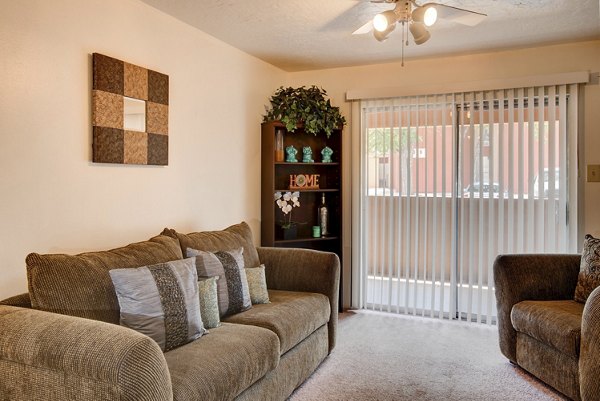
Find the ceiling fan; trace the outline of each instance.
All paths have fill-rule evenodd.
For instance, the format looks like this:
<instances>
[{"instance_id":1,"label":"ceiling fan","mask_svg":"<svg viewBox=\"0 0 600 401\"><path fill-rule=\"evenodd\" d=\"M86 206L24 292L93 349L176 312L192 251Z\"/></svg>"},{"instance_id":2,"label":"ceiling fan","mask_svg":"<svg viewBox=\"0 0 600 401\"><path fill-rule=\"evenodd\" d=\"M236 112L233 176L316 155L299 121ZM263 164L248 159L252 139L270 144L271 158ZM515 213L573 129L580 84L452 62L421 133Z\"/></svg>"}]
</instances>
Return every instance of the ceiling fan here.
<instances>
[{"instance_id":1,"label":"ceiling fan","mask_svg":"<svg viewBox=\"0 0 600 401\"><path fill-rule=\"evenodd\" d=\"M398 23L409 30L414 40L415 44L419 45L424 43L432 36L426 28L433 25L440 18L470 26L474 26L480 23L486 16L486 14L454 7L432 2L421 5L418 5L415 0L371 0L372 3L396 3L394 9L385 11L374 16L374 18L353 32L353 34L365 34L373 31L374 37L379 41L385 41L390 33L395 30ZM402 29L403 37L406 31ZM404 36L403 38L403 48L404 46ZM405 44L408 45L408 39Z\"/></svg>"}]
</instances>

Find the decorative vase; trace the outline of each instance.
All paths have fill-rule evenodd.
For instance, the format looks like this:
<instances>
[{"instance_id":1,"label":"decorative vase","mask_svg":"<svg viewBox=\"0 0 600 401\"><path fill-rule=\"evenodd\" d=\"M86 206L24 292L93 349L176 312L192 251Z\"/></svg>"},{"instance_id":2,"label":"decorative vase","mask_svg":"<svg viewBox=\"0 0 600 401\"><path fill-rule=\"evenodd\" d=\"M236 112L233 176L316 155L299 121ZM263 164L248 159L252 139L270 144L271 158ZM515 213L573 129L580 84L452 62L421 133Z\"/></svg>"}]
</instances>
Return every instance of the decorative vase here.
<instances>
[{"instance_id":1,"label":"decorative vase","mask_svg":"<svg viewBox=\"0 0 600 401\"><path fill-rule=\"evenodd\" d=\"M297 224L292 224L289 228L285 228L280 226L280 228L282 232L282 236L283 240L293 240L297 238Z\"/></svg>"},{"instance_id":2,"label":"decorative vase","mask_svg":"<svg viewBox=\"0 0 600 401\"><path fill-rule=\"evenodd\" d=\"M283 130L281 129L277 129L276 132L276 136L275 157L275 161L278 162L283 162L284 160L284 141Z\"/></svg>"}]
</instances>

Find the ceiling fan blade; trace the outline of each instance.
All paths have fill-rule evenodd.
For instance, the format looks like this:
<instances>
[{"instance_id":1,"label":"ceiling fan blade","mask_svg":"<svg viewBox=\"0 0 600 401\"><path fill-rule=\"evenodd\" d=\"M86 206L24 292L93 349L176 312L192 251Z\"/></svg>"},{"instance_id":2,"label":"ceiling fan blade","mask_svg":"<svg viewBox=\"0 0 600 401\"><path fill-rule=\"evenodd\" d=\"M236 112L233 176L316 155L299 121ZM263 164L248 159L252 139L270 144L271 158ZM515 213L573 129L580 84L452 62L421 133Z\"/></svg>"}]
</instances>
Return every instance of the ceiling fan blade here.
<instances>
[{"instance_id":1,"label":"ceiling fan blade","mask_svg":"<svg viewBox=\"0 0 600 401\"><path fill-rule=\"evenodd\" d=\"M438 17L441 18L459 23L470 26L474 26L478 24L484 20L487 16L486 14L458 8L446 5L434 3L429 4L435 4L435 9L436 7L438 13Z\"/></svg>"},{"instance_id":2,"label":"ceiling fan blade","mask_svg":"<svg viewBox=\"0 0 600 401\"><path fill-rule=\"evenodd\" d=\"M369 20L369 21L359 28L352 33L352 35L365 34L371 32L373 29L373 24L372 20Z\"/></svg>"}]
</instances>

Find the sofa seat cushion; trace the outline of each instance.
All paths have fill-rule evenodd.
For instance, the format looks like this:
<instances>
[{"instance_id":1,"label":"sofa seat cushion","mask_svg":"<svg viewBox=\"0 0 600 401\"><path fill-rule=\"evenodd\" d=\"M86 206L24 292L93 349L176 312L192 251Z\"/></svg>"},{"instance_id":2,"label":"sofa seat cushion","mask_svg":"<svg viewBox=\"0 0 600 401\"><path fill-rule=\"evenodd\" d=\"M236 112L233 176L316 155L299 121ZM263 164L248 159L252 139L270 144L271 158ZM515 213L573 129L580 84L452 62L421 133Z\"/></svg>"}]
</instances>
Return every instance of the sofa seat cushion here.
<instances>
[{"instance_id":1,"label":"sofa seat cushion","mask_svg":"<svg viewBox=\"0 0 600 401\"><path fill-rule=\"evenodd\" d=\"M197 340L165 353L165 357L172 381L174 401L221 400L233 399L248 387L278 366L279 360L279 340L275 334L260 327L223 323L220 327L211 329L209 333Z\"/></svg>"},{"instance_id":2,"label":"sofa seat cushion","mask_svg":"<svg viewBox=\"0 0 600 401\"><path fill-rule=\"evenodd\" d=\"M527 334L535 339L560 351L571 356L578 357L580 344L582 317L584 304L579 303L572 300L561 300L559 301L523 301L514 305L511 314L511 319L513 327L518 331Z\"/></svg>"},{"instance_id":3,"label":"sofa seat cushion","mask_svg":"<svg viewBox=\"0 0 600 401\"><path fill-rule=\"evenodd\" d=\"M331 311L328 299L325 295L315 293L269 290L270 303L253 305L253 309L227 317L224 321L240 324L258 326L268 329L277 334L280 342L280 351L282 355L299 343L320 327L328 323Z\"/></svg>"}]
</instances>

